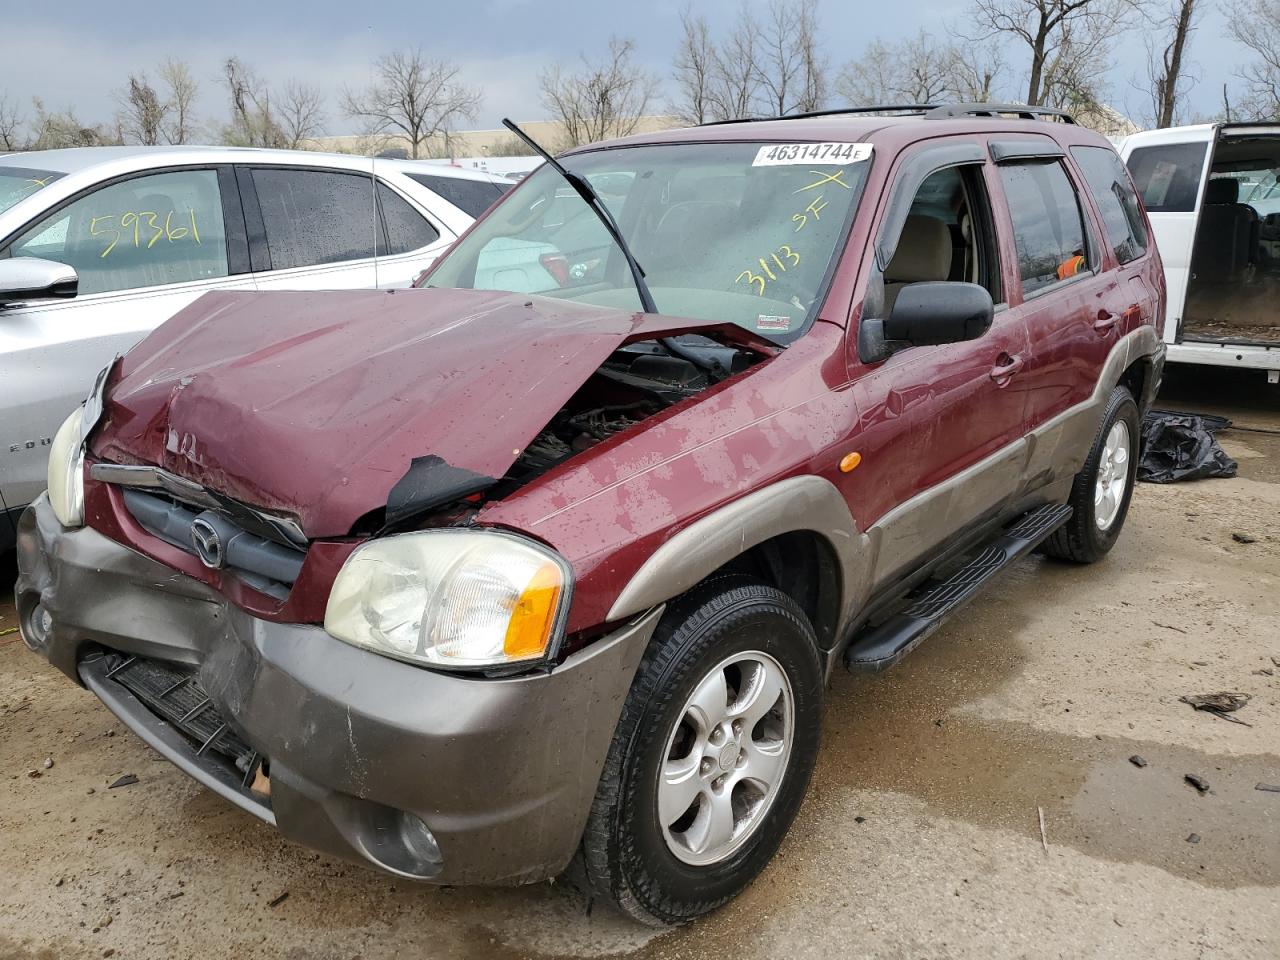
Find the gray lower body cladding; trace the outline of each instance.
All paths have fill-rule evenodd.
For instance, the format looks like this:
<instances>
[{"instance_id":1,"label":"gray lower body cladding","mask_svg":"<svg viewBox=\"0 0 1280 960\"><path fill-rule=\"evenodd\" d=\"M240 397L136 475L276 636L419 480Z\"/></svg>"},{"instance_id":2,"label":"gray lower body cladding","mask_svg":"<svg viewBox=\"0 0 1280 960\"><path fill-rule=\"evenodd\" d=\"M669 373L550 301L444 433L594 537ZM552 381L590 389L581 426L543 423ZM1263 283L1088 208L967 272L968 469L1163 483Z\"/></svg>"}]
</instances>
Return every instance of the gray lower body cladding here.
<instances>
[{"instance_id":1,"label":"gray lower body cladding","mask_svg":"<svg viewBox=\"0 0 1280 960\"><path fill-rule=\"evenodd\" d=\"M550 673L495 680L443 674L377 656L334 639L317 626L274 623L251 617L202 584L88 529L63 529L42 497L20 518L17 597L25 641L60 670L89 687L135 732L191 776L304 845L406 877L444 883L512 883L538 880L561 873L576 850L625 694L661 611L652 611L574 655ZM191 673L230 733L270 763L270 798L251 793L226 756L200 746L108 674L119 653L155 661L158 668ZM49 614L38 632L27 620L38 603Z\"/></svg>"}]
</instances>

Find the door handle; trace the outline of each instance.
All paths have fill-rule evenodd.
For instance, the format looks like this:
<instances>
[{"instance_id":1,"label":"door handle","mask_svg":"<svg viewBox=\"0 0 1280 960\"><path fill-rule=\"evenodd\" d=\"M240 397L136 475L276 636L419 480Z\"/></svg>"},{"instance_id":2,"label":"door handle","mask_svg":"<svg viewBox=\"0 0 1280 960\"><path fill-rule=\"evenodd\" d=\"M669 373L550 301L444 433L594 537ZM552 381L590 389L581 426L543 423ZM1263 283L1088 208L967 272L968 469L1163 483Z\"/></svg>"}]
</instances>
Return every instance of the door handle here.
<instances>
[{"instance_id":1,"label":"door handle","mask_svg":"<svg viewBox=\"0 0 1280 960\"><path fill-rule=\"evenodd\" d=\"M1100 333L1107 332L1117 324L1121 319L1121 315L1116 314L1105 310L1100 310L1092 326L1094 330Z\"/></svg>"},{"instance_id":2,"label":"door handle","mask_svg":"<svg viewBox=\"0 0 1280 960\"><path fill-rule=\"evenodd\" d=\"M1021 355L1007 356L1003 362L991 367L990 378L998 383L1002 381L1006 381L1022 369L1024 361Z\"/></svg>"}]
</instances>

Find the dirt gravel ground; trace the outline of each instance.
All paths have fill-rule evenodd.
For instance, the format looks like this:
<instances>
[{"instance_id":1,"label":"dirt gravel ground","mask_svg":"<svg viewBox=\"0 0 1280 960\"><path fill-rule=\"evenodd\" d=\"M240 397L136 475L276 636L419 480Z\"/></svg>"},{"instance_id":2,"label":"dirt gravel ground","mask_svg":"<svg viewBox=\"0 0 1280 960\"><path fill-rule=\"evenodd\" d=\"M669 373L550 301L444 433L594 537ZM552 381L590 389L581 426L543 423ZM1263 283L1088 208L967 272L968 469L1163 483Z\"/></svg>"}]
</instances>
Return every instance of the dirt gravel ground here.
<instances>
[{"instance_id":1,"label":"dirt gravel ground","mask_svg":"<svg viewBox=\"0 0 1280 960\"><path fill-rule=\"evenodd\" d=\"M1229 373L1179 378L1161 405L1227 413L1241 425L1222 440L1241 465L1238 479L1139 488L1123 539L1105 563L1082 569L1029 558L894 670L879 678L837 674L828 694L822 755L806 805L778 858L745 896L699 924L668 932L642 929L590 905L565 884L482 890L409 886L296 848L161 761L96 702L6 635L0 640L0 958L320 958L779 957L1046 958L1051 957L1280 958L1280 794L1255 790L1257 783L1280 784L1280 389ZM1179 696L1222 690L1250 693L1240 726L1191 709ZM1183 780L1187 773L1209 781L1203 797ZM13 625L13 606L2 604L0 633ZM109 790L112 781L131 772L138 783ZM1042 847L1037 809L1043 809L1047 850Z\"/></svg>"}]
</instances>

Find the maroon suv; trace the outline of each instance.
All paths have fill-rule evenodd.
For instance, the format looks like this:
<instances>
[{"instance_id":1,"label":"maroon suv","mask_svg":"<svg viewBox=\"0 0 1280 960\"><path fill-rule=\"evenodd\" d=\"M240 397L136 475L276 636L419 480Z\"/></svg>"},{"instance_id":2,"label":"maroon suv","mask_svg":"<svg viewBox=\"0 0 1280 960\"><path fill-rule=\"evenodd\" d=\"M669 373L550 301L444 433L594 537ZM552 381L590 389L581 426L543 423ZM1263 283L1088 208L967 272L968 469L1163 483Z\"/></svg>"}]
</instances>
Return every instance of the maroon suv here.
<instances>
[{"instance_id":1,"label":"maroon suv","mask_svg":"<svg viewBox=\"0 0 1280 960\"><path fill-rule=\"evenodd\" d=\"M1059 115L986 106L934 108L892 118L851 112L670 131L581 148L541 167L478 222L412 291L208 294L107 369L52 446L49 491L21 518L17 598L24 641L94 693L136 733L201 783L300 842L404 877L443 883L529 882L562 873L576 858L589 888L645 922L678 922L712 910L744 887L775 853L803 798L817 752L823 691L834 665L878 671L899 660L992 576L1034 548L1077 563L1099 560L1119 537L1133 484L1140 416L1161 380L1164 280L1142 208L1111 145Z\"/></svg>"}]
</instances>

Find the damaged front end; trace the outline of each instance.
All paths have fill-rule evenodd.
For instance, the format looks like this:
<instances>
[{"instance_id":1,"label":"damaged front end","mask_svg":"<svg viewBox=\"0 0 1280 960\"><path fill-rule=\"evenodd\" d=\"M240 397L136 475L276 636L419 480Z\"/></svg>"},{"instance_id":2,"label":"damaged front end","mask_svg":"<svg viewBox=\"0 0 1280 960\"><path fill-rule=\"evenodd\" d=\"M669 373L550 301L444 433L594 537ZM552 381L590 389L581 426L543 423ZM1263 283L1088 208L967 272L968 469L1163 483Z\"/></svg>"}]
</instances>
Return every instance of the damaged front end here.
<instances>
[{"instance_id":1,"label":"damaged front end","mask_svg":"<svg viewBox=\"0 0 1280 960\"><path fill-rule=\"evenodd\" d=\"M778 350L768 341L739 327L632 314L521 296L470 291L425 290L384 293L240 295L214 293L164 326L117 364L106 385L101 420L89 434L85 507L90 524L113 539L210 586L246 612L280 623L325 623L337 577L368 541L421 530L468 528L483 523L480 513L594 450L622 442L703 395L710 395ZM311 310L306 331L288 337L289 318ZM545 644L538 655L513 661L542 664L555 649Z\"/></svg>"}]
</instances>

